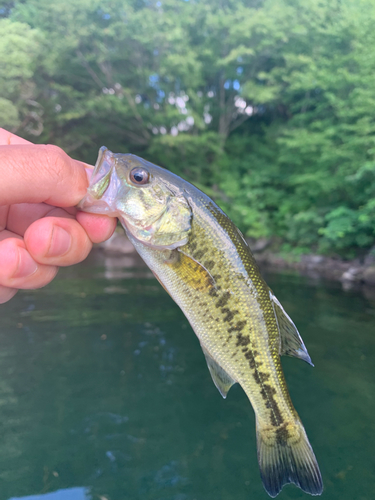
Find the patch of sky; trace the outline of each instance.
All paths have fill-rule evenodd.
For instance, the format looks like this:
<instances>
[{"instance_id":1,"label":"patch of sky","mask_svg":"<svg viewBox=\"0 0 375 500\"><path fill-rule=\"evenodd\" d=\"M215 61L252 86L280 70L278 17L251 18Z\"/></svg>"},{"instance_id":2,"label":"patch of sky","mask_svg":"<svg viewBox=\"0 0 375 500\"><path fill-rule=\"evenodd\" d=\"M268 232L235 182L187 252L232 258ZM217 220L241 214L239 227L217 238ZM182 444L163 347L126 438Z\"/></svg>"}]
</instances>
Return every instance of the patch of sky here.
<instances>
[{"instance_id":1,"label":"patch of sky","mask_svg":"<svg viewBox=\"0 0 375 500\"><path fill-rule=\"evenodd\" d=\"M231 86L231 80L226 80L224 84L224 88L227 89L229 89Z\"/></svg>"},{"instance_id":2,"label":"patch of sky","mask_svg":"<svg viewBox=\"0 0 375 500\"><path fill-rule=\"evenodd\" d=\"M157 93L157 95L156 99L159 103L163 101L165 97L165 92L163 90L159 89L158 89L156 93Z\"/></svg>"},{"instance_id":3,"label":"patch of sky","mask_svg":"<svg viewBox=\"0 0 375 500\"><path fill-rule=\"evenodd\" d=\"M178 96L176 99L176 105L180 108L184 108L185 106L185 99L184 101L183 97Z\"/></svg>"},{"instance_id":4,"label":"patch of sky","mask_svg":"<svg viewBox=\"0 0 375 500\"><path fill-rule=\"evenodd\" d=\"M159 75L155 74L153 74L149 76L149 80L150 86L155 88L159 82Z\"/></svg>"},{"instance_id":5,"label":"patch of sky","mask_svg":"<svg viewBox=\"0 0 375 500\"><path fill-rule=\"evenodd\" d=\"M233 83L233 89L238 90L240 89L240 82L238 80L234 80Z\"/></svg>"},{"instance_id":6,"label":"patch of sky","mask_svg":"<svg viewBox=\"0 0 375 500\"><path fill-rule=\"evenodd\" d=\"M244 67L241 66L237 67L237 71L236 69L237 74L240 74L240 76L243 72L243 68Z\"/></svg>"},{"instance_id":7,"label":"patch of sky","mask_svg":"<svg viewBox=\"0 0 375 500\"><path fill-rule=\"evenodd\" d=\"M110 14L105 12L101 9L98 9L97 12L100 17L105 20L107 20L111 19L111 15Z\"/></svg>"}]
</instances>

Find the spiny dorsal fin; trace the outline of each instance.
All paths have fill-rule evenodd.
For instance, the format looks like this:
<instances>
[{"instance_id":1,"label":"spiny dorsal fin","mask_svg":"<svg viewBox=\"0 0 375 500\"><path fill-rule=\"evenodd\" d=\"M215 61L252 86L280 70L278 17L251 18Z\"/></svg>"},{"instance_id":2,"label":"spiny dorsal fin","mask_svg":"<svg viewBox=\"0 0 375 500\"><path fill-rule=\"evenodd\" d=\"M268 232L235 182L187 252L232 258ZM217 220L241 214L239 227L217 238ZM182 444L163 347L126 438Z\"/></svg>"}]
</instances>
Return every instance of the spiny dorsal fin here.
<instances>
[{"instance_id":1,"label":"spiny dorsal fin","mask_svg":"<svg viewBox=\"0 0 375 500\"><path fill-rule=\"evenodd\" d=\"M205 356L208 367L214 383L217 388L224 399L226 398L228 392L232 385L237 382L231 378L227 373L211 356L201 343L202 350Z\"/></svg>"},{"instance_id":2,"label":"spiny dorsal fin","mask_svg":"<svg viewBox=\"0 0 375 500\"><path fill-rule=\"evenodd\" d=\"M291 319L287 314L278 300L273 294L271 290L269 292L271 301L275 314L280 334L280 355L284 355L293 356L302 359L312 366L314 366L309 355L302 339L296 327Z\"/></svg>"}]
</instances>

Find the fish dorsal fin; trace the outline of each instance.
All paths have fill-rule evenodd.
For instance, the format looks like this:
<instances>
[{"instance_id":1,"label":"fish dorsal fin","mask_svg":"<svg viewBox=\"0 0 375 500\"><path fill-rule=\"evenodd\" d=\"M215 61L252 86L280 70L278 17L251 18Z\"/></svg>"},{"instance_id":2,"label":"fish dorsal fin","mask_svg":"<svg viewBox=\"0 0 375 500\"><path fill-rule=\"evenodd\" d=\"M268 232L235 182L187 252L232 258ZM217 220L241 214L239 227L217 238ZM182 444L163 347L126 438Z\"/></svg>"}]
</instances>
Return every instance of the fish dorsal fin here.
<instances>
[{"instance_id":1,"label":"fish dorsal fin","mask_svg":"<svg viewBox=\"0 0 375 500\"><path fill-rule=\"evenodd\" d=\"M314 366L309 355L302 339L296 327L291 319L287 314L278 300L273 294L271 290L269 292L280 334L280 355L284 355L293 356L302 359L312 366Z\"/></svg>"},{"instance_id":2,"label":"fish dorsal fin","mask_svg":"<svg viewBox=\"0 0 375 500\"><path fill-rule=\"evenodd\" d=\"M226 398L228 392L232 385L237 382L231 378L228 374L211 356L205 348L201 345L202 349L205 356L208 367L214 383L217 388L224 399Z\"/></svg>"}]
</instances>

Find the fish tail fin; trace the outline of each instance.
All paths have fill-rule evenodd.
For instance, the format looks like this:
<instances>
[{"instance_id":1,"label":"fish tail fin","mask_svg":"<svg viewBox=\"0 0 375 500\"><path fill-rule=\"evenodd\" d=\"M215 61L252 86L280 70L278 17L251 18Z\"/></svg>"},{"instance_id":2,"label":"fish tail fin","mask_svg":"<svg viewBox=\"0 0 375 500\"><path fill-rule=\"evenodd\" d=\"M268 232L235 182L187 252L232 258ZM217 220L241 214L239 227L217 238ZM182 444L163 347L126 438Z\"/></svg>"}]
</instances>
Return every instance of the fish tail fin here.
<instances>
[{"instance_id":1,"label":"fish tail fin","mask_svg":"<svg viewBox=\"0 0 375 500\"><path fill-rule=\"evenodd\" d=\"M321 475L317 461L302 424L299 420L292 422L287 422L277 427L263 426L257 425L257 435L258 459L261 477L264 487L269 495L273 498L277 496L285 484L293 483L307 493L314 495L320 495L323 490L323 484Z\"/></svg>"}]
</instances>

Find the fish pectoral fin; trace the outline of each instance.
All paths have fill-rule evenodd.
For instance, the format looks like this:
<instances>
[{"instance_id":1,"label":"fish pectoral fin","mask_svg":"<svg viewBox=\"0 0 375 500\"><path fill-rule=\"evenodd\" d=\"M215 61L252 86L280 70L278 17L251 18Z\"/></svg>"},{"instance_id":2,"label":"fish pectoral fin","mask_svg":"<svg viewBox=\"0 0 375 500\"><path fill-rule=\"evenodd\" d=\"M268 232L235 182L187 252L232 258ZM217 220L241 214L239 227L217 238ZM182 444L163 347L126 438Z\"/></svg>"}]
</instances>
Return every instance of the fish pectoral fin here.
<instances>
[{"instance_id":1,"label":"fish pectoral fin","mask_svg":"<svg viewBox=\"0 0 375 500\"><path fill-rule=\"evenodd\" d=\"M181 279L187 284L196 290L204 292L208 292L211 290L216 290L216 286L215 281L207 269L200 263L179 248L172 251L168 259L166 259L165 263L172 266Z\"/></svg>"},{"instance_id":2,"label":"fish pectoral fin","mask_svg":"<svg viewBox=\"0 0 375 500\"><path fill-rule=\"evenodd\" d=\"M302 339L296 327L291 319L287 314L278 300L273 294L271 290L269 292L280 334L280 355L286 355L300 358L312 366L314 366Z\"/></svg>"},{"instance_id":3,"label":"fish pectoral fin","mask_svg":"<svg viewBox=\"0 0 375 500\"><path fill-rule=\"evenodd\" d=\"M211 356L201 343L202 350L205 356L208 367L214 383L217 388L224 399L227 397L227 394L232 385L237 382L231 377L228 374Z\"/></svg>"}]
</instances>

